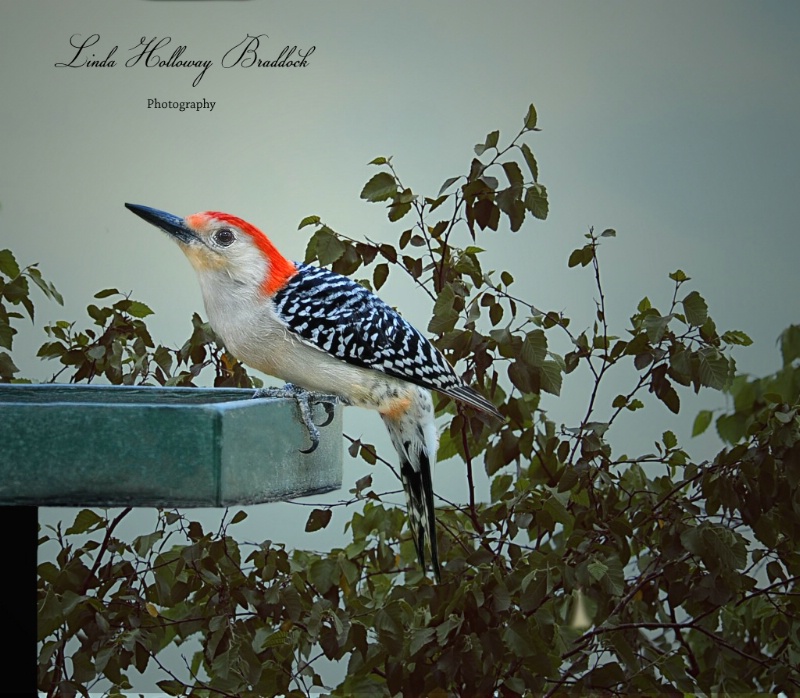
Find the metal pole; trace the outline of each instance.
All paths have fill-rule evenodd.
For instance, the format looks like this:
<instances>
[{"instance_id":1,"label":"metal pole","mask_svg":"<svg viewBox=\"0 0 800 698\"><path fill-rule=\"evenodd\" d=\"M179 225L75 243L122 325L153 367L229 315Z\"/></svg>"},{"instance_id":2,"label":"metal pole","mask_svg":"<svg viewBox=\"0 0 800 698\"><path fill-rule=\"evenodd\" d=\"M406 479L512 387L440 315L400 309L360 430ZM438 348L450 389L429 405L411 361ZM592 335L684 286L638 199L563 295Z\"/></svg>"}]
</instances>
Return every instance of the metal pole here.
<instances>
[{"instance_id":1,"label":"metal pole","mask_svg":"<svg viewBox=\"0 0 800 698\"><path fill-rule=\"evenodd\" d=\"M3 573L0 600L0 613L6 642L0 656L0 694L36 696L37 670L37 578L38 506L7 506L0 508L0 529L2 536Z\"/></svg>"}]
</instances>

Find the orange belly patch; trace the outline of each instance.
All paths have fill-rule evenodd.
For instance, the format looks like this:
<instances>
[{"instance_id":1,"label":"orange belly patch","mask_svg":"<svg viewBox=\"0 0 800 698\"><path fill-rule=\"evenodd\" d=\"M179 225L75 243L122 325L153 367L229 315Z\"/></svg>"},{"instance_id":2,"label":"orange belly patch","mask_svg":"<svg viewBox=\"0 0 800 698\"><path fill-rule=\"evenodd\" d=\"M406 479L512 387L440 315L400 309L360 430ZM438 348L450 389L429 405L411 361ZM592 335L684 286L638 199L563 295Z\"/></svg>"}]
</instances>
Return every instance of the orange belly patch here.
<instances>
[{"instance_id":1,"label":"orange belly patch","mask_svg":"<svg viewBox=\"0 0 800 698\"><path fill-rule=\"evenodd\" d=\"M409 395L392 399L383 405L379 411L383 415L391 419L397 419L403 416L407 412L411 405L412 399Z\"/></svg>"}]
</instances>

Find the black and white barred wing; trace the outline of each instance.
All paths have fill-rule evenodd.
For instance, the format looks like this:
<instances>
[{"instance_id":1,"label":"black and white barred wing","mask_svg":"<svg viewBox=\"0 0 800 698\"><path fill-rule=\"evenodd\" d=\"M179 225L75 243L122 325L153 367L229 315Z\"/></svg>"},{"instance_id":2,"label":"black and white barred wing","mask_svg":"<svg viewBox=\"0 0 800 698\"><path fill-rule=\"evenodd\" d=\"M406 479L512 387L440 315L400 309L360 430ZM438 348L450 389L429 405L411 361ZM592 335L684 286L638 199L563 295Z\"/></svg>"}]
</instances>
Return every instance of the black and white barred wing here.
<instances>
[{"instance_id":1,"label":"black and white barred wing","mask_svg":"<svg viewBox=\"0 0 800 698\"><path fill-rule=\"evenodd\" d=\"M393 309L364 287L348 278L325 269L298 263L298 272L274 297L276 312L289 329L306 342L348 363L371 368L424 387L442 392L482 410L497 414L493 405L471 388L464 384L444 357L428 340Z\"/></svg>"}]
</instances>

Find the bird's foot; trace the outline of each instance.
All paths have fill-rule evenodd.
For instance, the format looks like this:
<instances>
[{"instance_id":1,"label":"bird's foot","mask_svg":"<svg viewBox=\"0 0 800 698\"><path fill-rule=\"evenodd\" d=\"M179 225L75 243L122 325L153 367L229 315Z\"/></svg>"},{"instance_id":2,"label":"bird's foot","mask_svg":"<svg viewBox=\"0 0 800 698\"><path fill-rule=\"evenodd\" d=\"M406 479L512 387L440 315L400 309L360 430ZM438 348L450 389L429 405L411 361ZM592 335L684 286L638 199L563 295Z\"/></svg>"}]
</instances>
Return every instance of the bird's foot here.
<instances>
[{"instance_id":1,"label":"bird's foot","mask_svg":"<svg viewBox=\"0 0 800 698\"><path fill-rule=\"evenodd\" d=\"M308 431L311 442L310 448L306 450L301 449L300 453L309 454L316 450L319 445L320 438L319 427L325 427L333 421L335 414L335 403L341 400L335 396L311 392L293 384L287 383L281 388L261 388L256 390L253 397L258 398L268 397L275 398L293 399L297 404L301 418ZM311 408L312 404L321 404L326 414L326 418L324 422L318 425L314 424Z\"/></svg>"}]
</instances>

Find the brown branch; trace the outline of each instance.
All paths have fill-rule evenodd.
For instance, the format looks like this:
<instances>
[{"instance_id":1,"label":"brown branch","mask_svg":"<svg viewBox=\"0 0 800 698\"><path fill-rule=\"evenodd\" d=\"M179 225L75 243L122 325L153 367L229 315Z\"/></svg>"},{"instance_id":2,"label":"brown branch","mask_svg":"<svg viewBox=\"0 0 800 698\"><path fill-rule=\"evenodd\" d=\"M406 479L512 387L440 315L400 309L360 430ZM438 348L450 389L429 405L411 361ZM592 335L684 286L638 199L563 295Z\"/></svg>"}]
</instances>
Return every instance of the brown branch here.
<instances>
[{"instance_id":1,"label":"brown branch","mask_svg":"<svg viewBox=\"0 0 800 698\"><path fill-rule=\"evenodd\" d=\"M667 622L638 622L624 623L614 626L599 627L586 633L576 641L580 646L563 654L561 658L565 660L583 650L591 639L597 636L617 631L625 630L670 629L680 632L686 630L694 630L706 636L743 658L767 668L773 666L770 662L748 654L715 633L699 625L695 621L687 623Z\"/></svg>"},{"instance_id":2,"label":"brown branch","mask_svg":"<svg viewBox=\"0 0 800 698\"><path fill-rule=\"evenodd\" d=\"M751 593L746 595L736 603L736 607L755 597L764 594L769 595L774 588L800 581L800 575L798 575L774 583L766 587L756 590ZM787 595L789 592L785 592L781 595Z\"/></svg>"},{"instance_id":3,"label":"brown branch","mask_svg":"<svg viewBox=\"0 0 800 698\"><path fill-rule=\"evenodd\" d=\"M124 517L131 512L132 507L126 507L108 526L103 540L94 561L93 565L85 579L82 585L79 593L84 596L92 579L99 568L102 556L107 550L111 535L116 527Z\"/></svg>"},{"instance_id":4,"label":"brown branch","mask_svg":"<svg viewBox=\"0 0 800 698\"><path fill-rule=\"evenodd\" d=\"M180 679L169 669L162 664L159 660L156 653L145 647L148 654L159 667L164 672L175 681L180 684L186 689L193 689L199 687L203 689L208 690L214 695L218 695L227 698L237 698L237 695L228 693L217 688L213 688L209 685L201 681L191 672L191 668L188 669L195 683L194 687ZM184 656L184 663L186 661Z\"/></svg>"},{"instance_id":5,"label":"brown branch","mask_svg":"<svg viewBox=\"0 0 800 698\"><path fill-rule=\"evenodd\" d=\"M472 460L467 438L467 421L459 405L459 413L462 417L463 421L463 425L461 429L462 443L464 450L467 473L469 493L469 501L470 517L477 532L482 534L484 529L478 518L476 509L475 496L475 488L473 475Z\"/></svg>"},{"instance_id":6,"label":"brown branch","mask_svg":"<svg viewBox=\"0 0 800 698\"><path fill-rule=\"evenodd\" d=\"M688 660L690 664L690 668L689 672L694 679L700 674L700 667L696 657L692 648L682 633L678 632L676 634L679 642L686 652ZM667 603L669 607L669 612L672 622L677 624L677 619L675 610L671 603L667 599Z\"/></svg>"}]
</instances>

